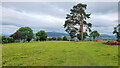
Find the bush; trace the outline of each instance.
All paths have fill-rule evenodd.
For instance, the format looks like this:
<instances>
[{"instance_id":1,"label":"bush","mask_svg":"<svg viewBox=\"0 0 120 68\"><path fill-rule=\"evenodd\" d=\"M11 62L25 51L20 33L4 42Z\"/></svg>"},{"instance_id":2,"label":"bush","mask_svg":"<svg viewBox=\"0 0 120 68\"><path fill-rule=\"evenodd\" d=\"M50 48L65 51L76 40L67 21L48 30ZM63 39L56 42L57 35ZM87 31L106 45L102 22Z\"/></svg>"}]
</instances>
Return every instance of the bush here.
<instances>
[{"instance_id":1,"label":"bush","mask_svg":"<svg viewBox=\"0 0 120 68\"><path fill-rule=\"evenodd\" d=\"M7 37L8 43L10 43L14 42L14 41L13 37Z\"/></svg>"},{"instance_id":2,"label":"bush","mask_svg":"<svg viewBox=\"0 0 120 68\"><path fill-rule=\"evenodd\" d=\"M68 41L67 37L65 35L63 38L63 41Z\"/></svg>"},{"instance_id":3,"label":"bush","mask_svg":"<svg viewBox=\"0 0 120 68\"><path fill-rule=\"evenodd\" d=\"M6 36L2 36L2 43L8 43L7 37Z\"/></svg>"},{"instance_id":4,"label":"bush","mask_svg":"<svg viewBox=\"0 0 120 68\"><path fill-rule=\"evenodd\" d=\"M58 42L59 41L63 39L61 37L57 37Z\"/></svg>"},{"instance_id":5,"label":"bush","mask_svg":"<svg viewBox=\"0 0 120 68\"><path fill-rule=\"evenodd\" d=\"M14 42L14 41L13 37L10 37L2 36L2 43L10 43Z\"/></svg>"}]
</instances>

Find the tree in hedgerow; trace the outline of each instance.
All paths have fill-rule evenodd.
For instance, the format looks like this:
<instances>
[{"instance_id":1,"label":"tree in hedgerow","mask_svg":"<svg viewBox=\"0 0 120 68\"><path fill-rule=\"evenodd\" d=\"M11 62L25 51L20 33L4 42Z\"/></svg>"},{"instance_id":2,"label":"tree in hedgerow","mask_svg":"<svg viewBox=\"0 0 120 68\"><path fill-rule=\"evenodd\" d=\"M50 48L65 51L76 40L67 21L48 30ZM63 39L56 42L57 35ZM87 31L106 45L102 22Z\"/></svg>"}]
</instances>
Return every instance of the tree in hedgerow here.
<instances>
[{"instance_id":1,"label":"tree in hedgerow","mask_svg":"<svg viewBox=\"0 0 120 68\"><path fill-rule=\"evenodd\" d=\"M92 36L95 41L95 38L100 36L100 34L95 30L96 31L92 31L90 34L91 38Z\"/></svg>"},{"instance_id":2,"label":"tree in hedgerow","mask_svg":"<svg viewBox=\"0 0 120 68\"><path fill-rule=\"evenodd\" d=\"M113 34L116 34L117 40L118 41L120 42L120 24L118 24L116 28L115 26L114 29Z\"/></svg>"},{"instance_id":3,"label":"tree in hedgerow","mask_svg":"<svg viewBox=\"0 0 120 68\"><path fill-rule=\"evenodd\" d=\"M88 36L87 32L83 32L83 40L86 39L87 35ZM77 34L77 37L80 41L81 39L81 33L79 34Z\"/></svg>"},{"instance_id":4,"label":"tree in hedgerow","mask_svg":"<svg viewBox=\"0 0 120 68\"><path fill-rule=\"evenodd\" d=\"M44 31L42 30L36 33L36 37L41 41L43 41L47 40L47 33Z\"/></svg>"},{"instance_id":5,"label":"tree in hedgerow","mask_svg":"<svg viewBox=\"0 0 120 68\"><path fill-rule=\"evenodd\" d=\"M14 41L13 37L9 37L3 36L1 38L2 43L10 43L14 42Z\"/></svg>"},{"instance_id":6,"label":"tree in hedgerow","mask_svg":"<svg viewBox=\"0 0 120 68\"><path fill-rule=\"evenodd\" d=\"M73 7L70 11L71 11L69 15L68 13L66 19L68 20L65 21L64 28L66 28L66 32L68 32L72 40L75 36L76 38L78 33L79 35L81 32L81 40L83 40L83 27L86 27L86 32L87 30L91 31L92 24L91 23L87 23L86 20L86 19L90 18L90 14L88 14L85 12L87 5L85 4L80 3L74 6Z\"/></svg>"},{"instance_id":7,"label":"tree in hedgerow","mask_svg":"<svg viewBox=\"0 0 120 68\"><path fill-rule=\"evenodd\" d=\"M14 41L13 37L7 37L8 43L10 43L14 42Z\"/></svg>"},{"instance_id":8,"label":"tree in hedgerow","mask_svg":"<svg viewBox=\"0 0 120 68\"><path fill-rule=\"evenodd\" d=\"M56 40L56 37L52 37L52 40Z\"/></svg>"},{"instance_id":9,"label":"tree in hedgerow","mask_svg":"<svg viewBox=\"0 0 120 68\"><path fill-rule=\"evenodd\" d=\"M57 37L57 40L60 41L63 39L61 37Z\"/></svg>"},{"instance_id":10,"label":"tree in hedgerow","mask_svg":"<svg viewBox=\"0 0 120 68\"><path fill-rule=\"evenodd\" d=\"M20 37L21 40L25 40L22 42L28 41L28 42L34 37L33 30L29 27L22 27L16 31L19 33L20 33L21 36Z\"/></svg>"},{"instance_id":11,"label":"tree in hedgerow","mask_svg":"<svg viewBox=\"0 0 120 68\"><path fill-rule=\"evenodd\" d=\"M2 36L2 43L8 43L7 37L6 36Z\"/></svg>"},{"instance_id":12,"label":"tree in hedgerow","mask_svg":"<svg viewBox=\"0 0 120 68\"><path fill-rule=\"evenodd\" d=\"M47 40L50 41L53 39L50 37L48 37Z\"/></svg>"},{"instance_id":13,"label":"tree in hedgerow","mask_svg":"<svg viewBox=\"0 0 120 68\"><path fill-rule=\"evenodd\" d=\"M35 39L35 41L39 41L40 40L39 36L36 36Z\"/></svg>"},{"instance_id":14,"label":"tree in hedgerow","mask_svg":"<svg viewBox=\"0 0 120 68\"><path fill-rule=\"evenodd\" d=\"M68 41L67 37L65 35L63 38L63 41Z\"/></svg>"}]
</instances>

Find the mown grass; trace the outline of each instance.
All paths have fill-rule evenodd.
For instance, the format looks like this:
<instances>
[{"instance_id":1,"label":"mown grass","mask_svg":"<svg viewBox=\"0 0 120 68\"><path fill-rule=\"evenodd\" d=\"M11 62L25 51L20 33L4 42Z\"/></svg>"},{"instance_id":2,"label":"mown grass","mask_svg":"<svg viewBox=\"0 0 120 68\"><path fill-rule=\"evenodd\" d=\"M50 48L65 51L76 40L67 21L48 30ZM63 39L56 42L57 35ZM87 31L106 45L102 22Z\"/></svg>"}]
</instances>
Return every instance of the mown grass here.
<instances>
[{"instance_id":1,"label":"mown grass","mask_svg":"<svg viewBox=\"0 0 120 68\"><path fill-rule=\"evenodd\" d=\"M62 41L43 41L45 42L41 42L19 43L15 43L3 44L2 47L2 62L3 66L117 66L118 64L118 46L110 46L102 44L102 42L85 41L81 42Z\"/></svg>"}]
</instances>

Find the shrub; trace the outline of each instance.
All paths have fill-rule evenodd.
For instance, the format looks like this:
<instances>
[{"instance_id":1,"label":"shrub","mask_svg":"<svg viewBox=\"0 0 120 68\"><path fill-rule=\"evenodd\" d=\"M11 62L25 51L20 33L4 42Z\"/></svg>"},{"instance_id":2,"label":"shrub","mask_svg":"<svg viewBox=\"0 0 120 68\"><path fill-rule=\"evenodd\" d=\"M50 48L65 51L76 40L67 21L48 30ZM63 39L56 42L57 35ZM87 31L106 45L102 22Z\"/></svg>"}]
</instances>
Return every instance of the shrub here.
<instances>
[{"instance_id":1,"label":"shrub","mask_svg":"<svg viewBox=\"0 0 120 68\"><path fill-rule=\"evenodd\" d=\"M58 42L59 41L63 39L61 37L57 37Z\"/></svg>"},{"instance_id":2,"label":"shrub","mask_svg":"<svg viewBox=\"0 0 120 68\"><path fill-rule=\"evenodd\" d=\"M13 37L7 37L8 43L10 43L14 42L14 41Z\"/></svg>"},{"instance_id":3,"label":"shrub","mask_svg":"<svg viewBox=\"0 0 120 68\"><path fill-rule=\"evenodd\" d=\"M13 37L9 37L3 36L2 36L1 40L2 38L2 43L10 43L14 42L14 41Z\"/></svg>"},{"instance_id":4,"label":"shrub","mask_svg":"<svg viewBox=\"0 0 120 68\"><path fill-rule=\"evenodd\" d=\"M8 43L7 37L6 36L2 36L2 43Z\"/></svg>"}]
</instances>

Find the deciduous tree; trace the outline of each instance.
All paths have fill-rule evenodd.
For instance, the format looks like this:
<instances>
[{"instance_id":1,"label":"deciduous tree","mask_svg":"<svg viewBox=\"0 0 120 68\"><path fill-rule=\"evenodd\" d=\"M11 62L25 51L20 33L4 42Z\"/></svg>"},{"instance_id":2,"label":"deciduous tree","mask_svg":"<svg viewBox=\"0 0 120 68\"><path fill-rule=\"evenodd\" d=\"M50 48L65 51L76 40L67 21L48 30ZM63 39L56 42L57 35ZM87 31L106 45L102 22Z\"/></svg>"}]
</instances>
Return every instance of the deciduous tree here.
<instances>
[{"instance_id":1,"label":"deciduous tree","mask_svg":"<svg viewBox=\"0 0 120 68\"><path fill-rule=\"evenodd\" d=\"M63 39L61 37L57 37L57 40L60 41Z\"/></svg>"},{"instance_id":2,"label":"deciduous tree","mask_svg":"<svg viewBox=\"0 0 120 68\"><path fill-rule=\"evenodd\" d=\"M92 31L90 34L91 38L92 36L95 41L95 38L100 36L100 34L95 30L96 31Z\"/></svg>"},{"instance_id":3,"label":"deciduous tree","mask_svg":"<svg viewBox=\"0 0 120 68\"><path fill-rule=\"evenodd\" d=\"M24 42L27 41L29 42L34 36L33 31L30 27L22 27L16 31L19 33L20 33L21 37L20 35L20 39L24 40Z\"/></svg>"},{"instance_id":4,"label":"deciduous tree","mask_svg":"<svg viewBox=\"0 0 120 68\"><path fill-rule=\"evenodd\" d=\"M113 34L116 34L117 39L120 43L120 24L118 24L116 28L115 26L114 29Z\"/></svg>"},{"instance_id":5,"label":"deciduous tree","mask_svg":"<svg viewBox=\"0 0 120 68\"><path fill-rule=\"evenodd\" d=\"M36 39L37 37L40 41L44 41L47 40L47 33L44 31L42 30L36 33Z\"/></svg>"}]
</instances>

